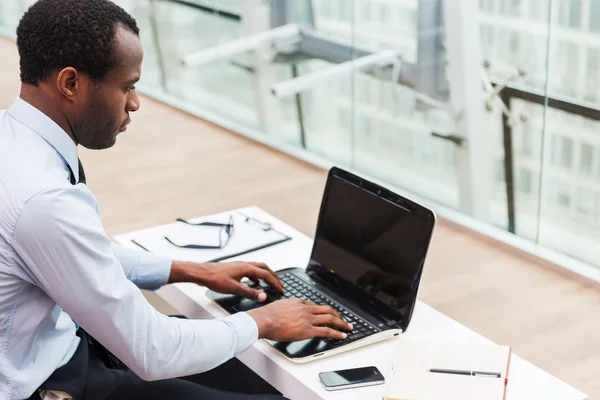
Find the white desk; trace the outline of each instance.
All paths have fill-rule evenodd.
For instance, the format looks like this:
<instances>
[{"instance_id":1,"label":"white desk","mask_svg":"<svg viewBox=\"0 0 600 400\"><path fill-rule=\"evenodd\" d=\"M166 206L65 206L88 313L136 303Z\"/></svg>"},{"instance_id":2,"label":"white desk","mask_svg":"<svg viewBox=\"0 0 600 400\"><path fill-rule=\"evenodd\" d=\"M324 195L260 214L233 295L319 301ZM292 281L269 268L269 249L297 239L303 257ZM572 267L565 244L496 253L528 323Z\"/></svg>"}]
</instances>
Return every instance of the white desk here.
<instances>
[{"instance_id":1,"label":"white desk","mask_svg":"<svg viewBox=\"0 0 600 400\"><path fill-rule=\"evenodd\" d=\"M373 400L381 398L384 386L377 386L334 392L325 391L319 381L317 373L327 371L371 365L375 365L388 378L399 342L404 337L413 337L474 343L491 343L489 340L423 303L418 301L408 332L399 337L345 353L305 364L294 364L286 359L264 342L260 341L238 357L243 362L291 400L342 399ZM510 368L507 400L587 400L588 396L513 354ZM239 257L231 260L260 261L266 262L274 271L289 267L306 267L310 254L313 240L256 207L251 207L240 210L245 214L266 222L271 222L275 228L292 237L291 241ZM209 318L226 316L225 312L205 296L206 288L186 283L165 286L156 292L180 312L190 318ZM137 247L129 241L142 231L117 236L116 240L125 245Z\"/></svg>"}]
</instances>

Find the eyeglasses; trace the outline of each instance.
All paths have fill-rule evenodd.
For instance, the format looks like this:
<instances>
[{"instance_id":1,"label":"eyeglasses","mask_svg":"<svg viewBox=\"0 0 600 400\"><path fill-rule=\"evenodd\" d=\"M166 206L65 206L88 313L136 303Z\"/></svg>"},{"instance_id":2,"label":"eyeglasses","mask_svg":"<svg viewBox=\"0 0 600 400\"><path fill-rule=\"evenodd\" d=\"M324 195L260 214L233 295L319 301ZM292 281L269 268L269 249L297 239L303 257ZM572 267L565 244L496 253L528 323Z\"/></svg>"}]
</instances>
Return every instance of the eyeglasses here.
<instances>
[{"instance_id":1,"label":"eyeglasses","mask_svg":"<svg viewBox=\"0 0 600 400\"><path fill-rule=\"evenodd\" d=\"M175 243L166 236L164 238L171 244L175 246L180 248L191 249L221 249L226 246L233 235L234 231L233 217L231 215L229 218L229 223L204 222L198 223L192 223L180 218L177 219L177 221L193 226L216 227L220 227L219 234L219 245L210 245L194 244L180 245ZM222 237L225 236L225 239Z\"/></svg>"}]
</instances>

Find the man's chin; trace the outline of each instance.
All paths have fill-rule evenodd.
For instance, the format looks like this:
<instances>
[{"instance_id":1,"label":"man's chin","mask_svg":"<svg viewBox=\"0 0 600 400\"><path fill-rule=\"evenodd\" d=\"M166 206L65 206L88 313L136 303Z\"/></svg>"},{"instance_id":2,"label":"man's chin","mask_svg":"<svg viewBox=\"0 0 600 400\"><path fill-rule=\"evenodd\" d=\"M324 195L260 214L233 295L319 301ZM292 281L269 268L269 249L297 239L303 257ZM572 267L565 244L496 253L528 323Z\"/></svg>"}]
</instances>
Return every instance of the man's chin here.
<instances>
[{"instance_id":1,"label":"man's chin","mask_svg":"<svg viewBox=\"0 0 600 400\"><path fill-rule=\"evenodd\" d=\"M118 133L113 136L111 141L104 147L103 148L103 149L107 149L112 147L116 144L117 140L117 136L120 134Z\"/></svg>"},{"instance_id":2,"label":"man's chin","mask_svg":"<svg viewBox=\"0 0 600 400\"><path fill-rule=\"evenodd\" d=\"M101 150L108 149L112 147L116 144L118 132L110 137L111 138L102 142L82 143L80 143L81 146L87 149L92 150Z\"/></svg>"}]
</instances>

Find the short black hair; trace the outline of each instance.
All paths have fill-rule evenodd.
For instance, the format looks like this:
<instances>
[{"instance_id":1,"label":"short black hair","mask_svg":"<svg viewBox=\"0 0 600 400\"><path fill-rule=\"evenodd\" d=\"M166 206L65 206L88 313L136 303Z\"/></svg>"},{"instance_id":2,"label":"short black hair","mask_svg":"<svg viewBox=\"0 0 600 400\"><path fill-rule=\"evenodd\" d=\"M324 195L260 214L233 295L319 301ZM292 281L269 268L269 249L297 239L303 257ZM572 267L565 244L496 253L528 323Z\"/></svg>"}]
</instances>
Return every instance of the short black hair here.
<instances>
[{"instance_id":1,"label":"short black hair","mask_svg":"<svg viewBox=\"0 0 600 400\"><path fill-rule=\"evenodd\" d=\"M37 86L48 78L52 72L68 67L72 67L88 75L95 81L101 81L110 69L117 65L115 52L116 34L119 24L139 36L139 29L134 18L120 7L108 0L39 0L26 11L17 28L17 44L20 57L21 81L26 84Z\"/></svg>"}]
</instances>

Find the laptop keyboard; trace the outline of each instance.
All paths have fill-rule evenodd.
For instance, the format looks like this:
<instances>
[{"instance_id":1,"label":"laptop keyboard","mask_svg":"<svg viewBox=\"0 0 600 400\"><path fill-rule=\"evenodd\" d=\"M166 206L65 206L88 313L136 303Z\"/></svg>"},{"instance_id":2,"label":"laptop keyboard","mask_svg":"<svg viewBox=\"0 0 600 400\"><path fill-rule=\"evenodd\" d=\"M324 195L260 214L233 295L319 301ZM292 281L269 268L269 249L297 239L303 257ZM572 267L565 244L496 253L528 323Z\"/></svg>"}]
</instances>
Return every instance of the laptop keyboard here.
<instances>
[{"instance_id":1,"label":"laptop keyboard","mask_svg":"<svg viewBox=\"0 0 600 400\"><path fill-rule=\"evenodd\" d=\"M343 340L324 338L324 340L335 346L343 345L363 338L378 332L379 330L366 321L360 318L344 307L323 294L301 279L291 273L280 275L280 279L285 283L285 293L279 293L269 292L276 299L283 299L298 298L310 301L320 305L326 305L330 306L338 312L345 320L353 325L354 330L348 333L348 337Z\"/></svg>"}]
</instances>

